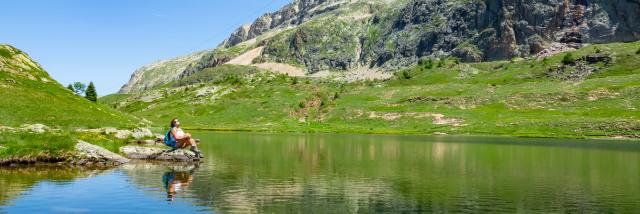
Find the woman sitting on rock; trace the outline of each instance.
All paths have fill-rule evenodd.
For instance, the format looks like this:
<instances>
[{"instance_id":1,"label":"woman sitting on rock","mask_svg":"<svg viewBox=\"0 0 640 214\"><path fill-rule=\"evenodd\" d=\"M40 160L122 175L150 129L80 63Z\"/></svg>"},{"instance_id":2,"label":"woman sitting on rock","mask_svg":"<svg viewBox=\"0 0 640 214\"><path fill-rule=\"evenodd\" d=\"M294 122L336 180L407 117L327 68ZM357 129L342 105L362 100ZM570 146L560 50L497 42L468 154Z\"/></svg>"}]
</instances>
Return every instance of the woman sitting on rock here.
<instances>
[{"instance_id":1,"label":"woman sitting on rock","mask_svg":"<svg viewBox=\"0 0 640 214\"><path fill-rule=\"evenodd\" d=\"M190 145L191 146L190 150L196 154L199 158L204 158L200 151L197 147L197 143L195 139L192 138L191 134L185 133L180 127L180 123L177 118L171 119L171 129L166 137L167 139L166 143L174 149L180 149L185 148Z\"/></svg>"}]
</instances>

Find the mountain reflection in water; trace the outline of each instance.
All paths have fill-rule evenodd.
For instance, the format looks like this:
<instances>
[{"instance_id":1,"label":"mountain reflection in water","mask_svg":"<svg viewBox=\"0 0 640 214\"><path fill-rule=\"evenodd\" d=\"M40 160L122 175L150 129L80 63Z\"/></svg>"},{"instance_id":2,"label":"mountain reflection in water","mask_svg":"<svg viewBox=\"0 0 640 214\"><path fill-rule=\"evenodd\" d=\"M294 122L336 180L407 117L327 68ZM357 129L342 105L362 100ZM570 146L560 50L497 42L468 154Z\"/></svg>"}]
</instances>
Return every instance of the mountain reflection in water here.
<instances>
[{"instance_id":1,"label":"mountain reflection in water","mask_svg":"<svg viewBox=\"0 0 640 214\"><path fill-rule=\"evenodd\" d=\"M430 212L535 212L603 212L638 213L640 209L640 149L639 143L608 141L465 137L386 136L372 135L318 135L194 132L202 141L201 148L207 157L199 164L185 163L135 162L107 171L85 171L74 169L7 169L0 174L2 211L21 213L28 212L145 212L157 213L196 212L287 213L291 212L329 213Z\"/></svg>"}]
</instances>

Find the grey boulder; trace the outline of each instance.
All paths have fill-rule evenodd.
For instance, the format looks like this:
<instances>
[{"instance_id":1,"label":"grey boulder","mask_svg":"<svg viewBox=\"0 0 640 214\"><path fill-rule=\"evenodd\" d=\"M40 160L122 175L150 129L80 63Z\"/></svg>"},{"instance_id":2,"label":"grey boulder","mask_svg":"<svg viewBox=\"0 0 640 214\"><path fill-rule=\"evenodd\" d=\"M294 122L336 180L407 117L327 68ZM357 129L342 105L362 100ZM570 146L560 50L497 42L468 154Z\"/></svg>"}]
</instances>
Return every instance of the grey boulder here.
<instances>
[{"instance_id":1,"label":"grey boulder","mask_svg":"<svg viewBox=\"0 0 640 214\"><path fill-rule=\"evenodd\" d=\"M82 160L83 158L83 163L93 162L94 163L103 163L107 162L114 165L118 165L129 162L129 159L98 146L82 141L78 141L75 148L79 155Z\"/></svg>"},{"instance_id":2,"label":"grey boulder","mask_svg":"<svg viewBox=\"0 0 640 214\"><path fill-rule=\"evenodd\" d=\"M154 147L130 146L125 146L120 148L120 151L125 154L128 158L135 159L153 160L168 161L175 161L179 162L190 161L195 161L200 159L193 152L186 150L180 149L173 151L169 151L169 148L166 149Z\"/></svg>"}]
</instances>

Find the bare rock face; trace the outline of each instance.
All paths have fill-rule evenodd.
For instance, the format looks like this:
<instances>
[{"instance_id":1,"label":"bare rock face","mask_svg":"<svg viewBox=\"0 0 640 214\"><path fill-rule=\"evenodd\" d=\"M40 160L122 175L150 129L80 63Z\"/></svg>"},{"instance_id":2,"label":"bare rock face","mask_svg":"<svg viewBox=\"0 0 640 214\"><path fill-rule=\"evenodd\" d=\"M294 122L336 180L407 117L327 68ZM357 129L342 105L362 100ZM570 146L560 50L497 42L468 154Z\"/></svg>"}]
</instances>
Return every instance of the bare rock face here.
<instances>
[{"instance_id":1,"label":"bare rock face","mask_svg":"<svg viewBox=\"0 0 640 214\"><path fill-rule=\"evenodd\" d=\"M317 27L307 21L303 26L296 22L287 22L293 26L298 25L294 31L285 37L275 37L267 42L261 58L277 62L296 62L304 65L310 73L323 70L348 70L358 67L380 67L386 70L393 70L412 65L422 58L437 58L455 56L466 62L501 60L536 55L554 44L559 43L578 48L585 43L601 43L634 41L640 38L640 2L636 0L483 0L457 1L434 0L409 0L391 12L383 10L373 10L373 16L364 24L357 22L346 22L337 15L334 21ZM239 34L248 36L245 40L251 38L252 32L262 32L272 22L271 15L259 19ZM332 3L339 5L340 1L333 2L314 2L307 4L314 9L298 8L294 11L323 11L326 15L330 9L320 10L321 7L331 8ZM304 17L313 17L305 13ZM311 20L301 18L297 20Z\"/></svg>"},{"instance_id":2,"label":"bare rock face","mask_svg":"<svg viewBox=\"0 0 640 214\"><path fill-rule=\"evenodd\" d=\"M251 25L244 25L236 30L230 37L221 44L222 47L231 47L240 43L257 37L270 30L281 27L300 24L306 20L319 14L324 13L328 10L332 10L337 8L336 6L328 8L323 8L319 10L315 7L325 4L335 2L340 2L340 0L294 0L294 1L275 12L266 14L258 18Z\"/></svg>"},{"instance_id":3,"label":"bare rock face","mask_svg":"<svg viewBox=\"0 0 640 214\"><path fill-rule=\"evenodd\" d=\"M192 152L187 150L181 149L169 152L169 148L165 149L153 147L129 146L120 147L120 151L125 154L128 158L135 159L153 160L168 161L176 161L180 162L191 161L196 161L200 159Z\"/></svg>"},{"instance_id":4,"label":"bare rock face","mask_svg":"<svg viewBox=\"0 0 640 214\"><path fill-rule=\"evenodd\" d=\"M514 57L524 57L536 54L545 49L548 44L559 42L569 44L620 42L640 40L640 1L631 0L496 0L453 2L440 0L411 0L390 23L381 23L384 34L370 50L364 50L365 55L364 59L370 61L377 66L399 67L409 65L422 57L439 57L438 55L455 55L466 61L477 61L480 56L482 61L508 59ZM469 46L477 47L478 52L472 51ZM388 43L394 44L390 50ZM403 37L400 35L412 35Z\"/></svg>"},{"instance_id":5,"label":"bare rock face","mask_svg":"<svg viewBox=\"0 0 640 214\"><path fill-rule=\"evenodd\" d=\"M99 164L106 165L118 165L129 162L129 159L126 158L105 149L101 147L82 141L78 141L75 148L78 153L81 159L75 163L81 165Z\"/></svg>"}]
</instances>

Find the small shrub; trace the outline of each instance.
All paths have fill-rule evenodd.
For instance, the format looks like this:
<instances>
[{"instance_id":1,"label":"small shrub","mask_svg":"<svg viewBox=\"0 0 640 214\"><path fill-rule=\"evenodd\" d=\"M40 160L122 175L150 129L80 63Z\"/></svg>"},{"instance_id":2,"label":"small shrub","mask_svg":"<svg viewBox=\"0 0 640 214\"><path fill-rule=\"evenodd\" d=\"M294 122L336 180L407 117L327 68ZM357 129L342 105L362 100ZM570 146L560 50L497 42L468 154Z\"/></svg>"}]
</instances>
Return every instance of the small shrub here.
<instances>
[{"instance_id":1,"label":"small shrub","mask_svg":"<svg viewBox=\"0 0 640 214\"><path fill-rule=\"evenodd\" d=\"M640 54L640 48L638 48L638 51L637 49L636 54Z\"/></svg>"},{"instance_id":2,"label":"small shrub","mask_svg":"<svg viewBox=\"0 0 640 214\"><path fill-rule=\"evenodd\" d=\"M566 65L573 64L575 63L576 59L574 57L572 53L569 53L565 54L565 55L562 60L562 63Z\"/></svg>"},{"instance_id":3,"label":"small shrub","mask_svg":"<svg viewBox=\"0 0 640 214\"><path fill-rule=\"evenodd\" d=\"M340 96L338 92L335 92L332 98L333 100L337 100Z\"/></svg>"},{"instance_id":4,"label":"small shrub","mask_svg":"<svg viewBox=\"0 0 640 214\"><path fill-rule=\"evenodd\" d=\"M433 64L434 64L432 59L420 59L418 63L419 67L428 69L432 69L433 68Z\"/></svg>"},{"instance_id":5,"label":"small shrub","mask_svg":"<svg viewBox=\"0 0 640 214\"><path fill-rule=\"evenodd\" d=\"M443 58L441 58L438 63L437 66L438 67L443 67L445 64L445 59Z\"/></svg>"},{"instance_id":6,"label":"small shrub","mask_svg":"<svg viewBox=\"0 0 640 214\"><path fill-rule=\"evenodd\" d=\"M406 70L402 71L402 78L407 79L411 79L412 77L410 73Z\"/></svg>"},{"instance_id":7,"label":"small shrub","mask_svg":"<svg viewBox=\"0 0 640 214\"><path fill-rule=\"evenodd\" d=\"M293 77L292 80L291 84L294 85L298 84L298 78L297 77Z\"/></svg>"},{"instance_id":8,"label":"small shrub","mask_svg":"<svg viewBox=\"0 0 640 214\"><path fill-rule=\"evenodd\" d=\"M242 85L243 83L241 79L241 77L239 77L236 75L229 75L231 76L227 76L224 80L224 82L235 85Z\"/></svg>"},{"instance_id":9,"label":"small shrub","mask_svg":"<svg viewBox=\"0 0 640 214\"><path fill-rule=\"evenodd\" d=\"M367 80L366 83L367 86L372 87L374 86L374 82L371 80Z\"/></svg>"},{"instance_id":10,"label":"small shrub","mask_svg":"<svg viewBox=\"0 0 640 214\"><path fill-rule=\"evenodd\" d=\"M433 67L433 65L434 63L432 59L428 59L426 63L425 68L430 69L434 68Z\"/></svg>"},{"instance_id":11,"label":"small shrub","mask_svg":"<svg viewBox=\"0 0 640 214\"><path fill-rule=\"evenodd\" d=\"M595 50L596 55L597 54L601 53L601 50L600 49L596 47Z\"/></svg>"},{"instance_id":12,"label":"small shrub","mask_svg":"<svg viewBox=\"0 0 640 214\"><path fill-rule=\"evenodd\" d=\"M542 61L544 65L548 65L549 60L548 59L547 57L544 57Z\"/></svg>"},{"instance_id":13,"label":"small shrub","mask_svg":"<svg viewBox=\"0 0 640 214\"><path fill-rule=\"evenodd\" d=\"M298 105L299 108L301 109L305 108L306 105L304 101L300 101Z\"/></svg>"}]
</instances>

